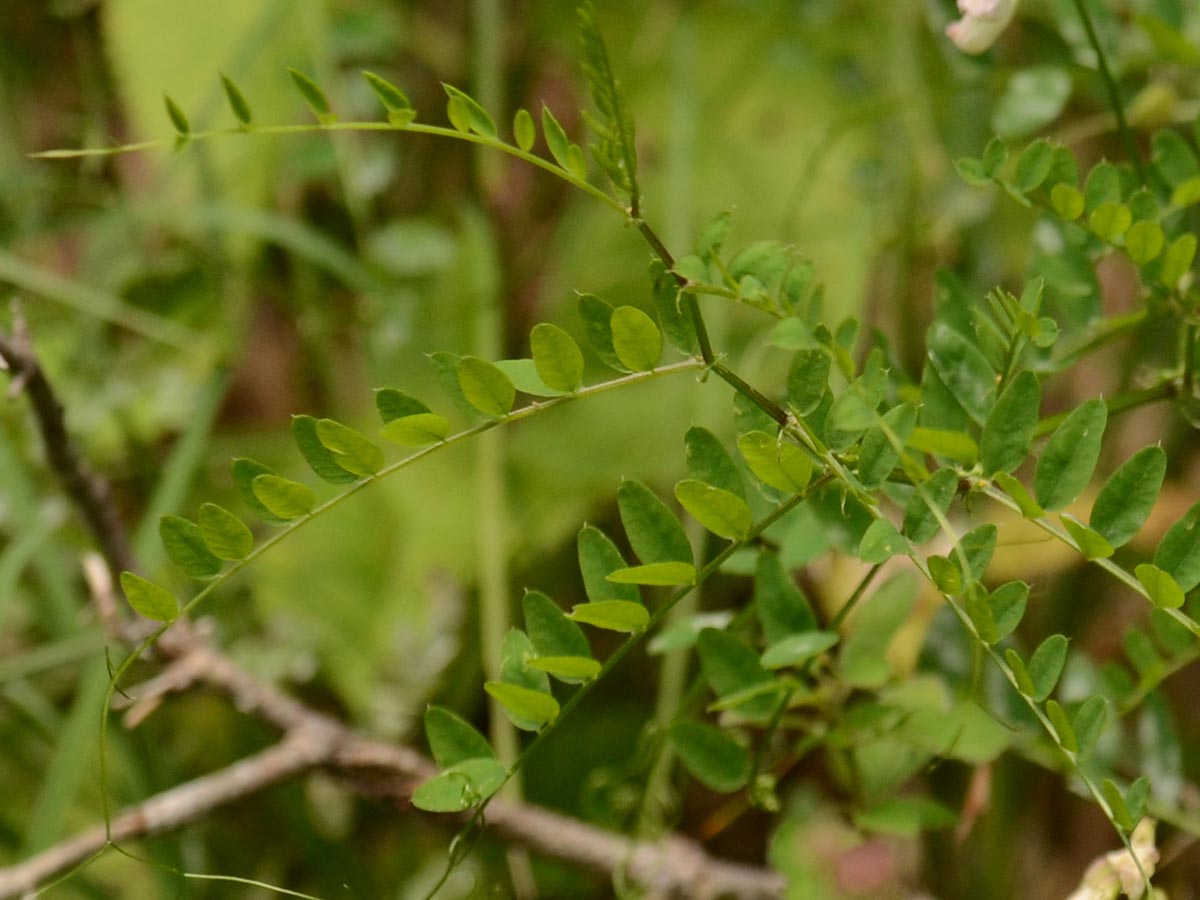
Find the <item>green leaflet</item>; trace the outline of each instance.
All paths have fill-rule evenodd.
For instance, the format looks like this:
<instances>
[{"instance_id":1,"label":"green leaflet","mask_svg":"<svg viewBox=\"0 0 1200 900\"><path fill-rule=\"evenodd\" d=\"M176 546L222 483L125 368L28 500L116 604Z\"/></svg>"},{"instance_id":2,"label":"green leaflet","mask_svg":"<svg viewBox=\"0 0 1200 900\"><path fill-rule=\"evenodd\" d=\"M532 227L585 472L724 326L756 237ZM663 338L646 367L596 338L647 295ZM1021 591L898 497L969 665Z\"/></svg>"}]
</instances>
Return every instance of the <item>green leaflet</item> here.
<instances>
[{"instance_id":1,"label":"green leaflet","mask_svg":"<svg viewBox=\"0 0 1200 900\"><path fill-rule=\"evenodd\" d=\"M1023 517L1030 519L1036 519L1045 515L1045 511L1037 504L1021 482L1014 477L1004 472L997 472L994 477L997 484L1005 494L1015 502Z\"/></svg>"},{"instance_id":2,"label":"green leaflet","mask_svg":"<svg viewBox=\"0 0 1200 900\"><path fill-rule=\"evenodd\" d=\"M935 554L928 557L927 564L931 579L940 592L948 596L958 595L963 592L964 584L960 568L956 566L945 556Z\"/></svg>"},{"instance_id":3,"label":"green leaflet","mask_svg":"<svg viewBox=\"0 0 1200 900\"><path fill-rule=\"evenodd\" d=\"M300 517L310 512L315 505L316 499L314 492L305 485L273 474L260 474L252 480L251 487L257 500L274 516L286 521Z\"/></svg>"},{"instance_id":4,"label":"green leaflet","mask_svg":"<svg viewBox=\"0 0 1200 900\"><path fill-rule=\"evenodd\" d=\"M375 403L380 416L385 425L393 420L414 415L431 413L429 407L419 400L399 390L391 388L382 388L375 391Z\"/></svg>"},{"instance_id":5,"label":"green leaflet","mask_svg":"<svg viewBox=\"0 0 1200 900\"><path fill-rule=\"evenodd\" d=\"M1092 211L1088 219L1089 228L1102 240L1113 243L1125 233L1132 223L1132 211L1123 203L1105 202Z\"/></svg>"},{"instance_id":6,"label":"green leaflet","mask_svg":"<svg viewBox=\"0 0 1200 900\"><path fill-rule=\"evenodd\" d=\"M692 549L682 524L658 497L647 487L637 480L626 480L620 486L617 493L618 504L621 520L633 551L643 563L674 562L693 563Z\"/></svg>"},{"instance_id":7,"label":"green leaflet","mask_svg":"<svg viewBox=\"0 0 1200 900\"><path fill-rule=\"evenodd\" d=\"M1094 748L1102 732L1108 713L1108 700L1103 696L1095 695L1088 698L1079 708L1076 712L1072 723L1072 728L1075 733L1080 755L1088 756Z\"/></svg>"},{"instance_id":8,"label":"green leaflet","mask_svg":"<svg viewBox=\"0 0 1200 900\"><path fill-rule=\"evenodd\" d=\"M1063 707L1056 700L1048 699L1045 705L1045 712L1061 745L1066 751L1074 753L1078 751L1078 746L1077 738L1072 725Z\"/></svg>"},{"instance_id":9,"label":"green leaflet","mask_svg":"<svg viewBox=\"0 0 1200 900\"><path fill-rule=\"evenodd\" d=\"M881 563L894 556L905 554L909 548L908 542L890 521L881 518L874 521L863 535L856 553L860 559L869 564Z\"/></svg>"},{"instance_id":10,"label":"green leaflet","mask_svg":"<svg viewBox=\"0 0 1200 900\"><path fill-rule=\"evenodd\" d=\"M288 520L273 513L258 497L253 488L253 479L266 474L275 474L267 466L254 460L243 458L233 460L231 471L235 487L241 498L260 520L270 525L284 525Z\"/></svg>"},{"instance_id":11,"label":"green leaflet","mask_svg":"<svg viewBox=\"0 0 1200 900\"><path fill-rule=\"evenodd\" d=\"M658 259L653 259L650 266L650 273L652 284L652 296L658 316L658 322L667 339L681 352L686 355L694 355L700 351L694 325L679 285L675 278Z\"/></svg>"},{"instance_id":12,"label":"green leaflet","mask_svg":"<svg viewBox=\"0 0 1200 900\"><path fill-rule=\"evenodd\" d=\"M316 118L323 124L333 120L331 109L327 99L320 87L309 77L296 69L288 68L288 72L294 85L302 96Z\"/></svg>"},{"instance_id":13,"label":"green leaflet","mask_svg":"<svg viewBox=\"0 0 1200 900\"><path fill-rule=\"evenodd\" d=\"M423 446L443 440L450 434L450 423L440 415L429 413L418 413L390 420L380 431L381 437L393 443L404 446Z\"/></svg>"},{"instance_id":14,"label":"green leaflet","mask_svg":"<svg viewBox=\"0 0 1200 900\"><path fill-rule=\"evenodd\" d=\"M922 427L915 427L907 442L907 446L923 453L928 453L937 457L961 462L967 465L973 465L979 457L979 450L974 440L967 434L960 431Z\"/></svg>"},{"instance_id":15,"label":"green leaflet","mask_svg":"<svg viewBox=\"0 0 1200 900\"><path fill-rule=\"evenodd\" d=\"M1044 701L1052 693L1065 665L1068 647L1068 639L1061 634L1054 634L1045 639L1035 651L1028 663L1027 672L1033 688L1032 697L1039 702Z\"/></svg>"},{"instance_id":16,"label":"green leaflet","mask_svg":"<svg viewBox=\"0 0 1200 900\"><path fill-rule=\"evenodd\" d=\"M828 387L828 381L831 365L831 358L824 349L807 349L798 351L794 356L787 377L787 393L788 403L799 416L807 416L819 405Z\"/></svg>"},{"instance_id":17,"label":"green leaflet","mask_svg":"<svg viewBox=\"0 0 1200 900\"><path fill-rule=\"evenodd\" d=\"M929 359L942 381L966 412L980 425L986 422L996 399L995 373L987 359L976 346L944 322L937 322L931 328L927 338Z\"/></svg>"},{"instance_id":18,"label":"green leaflet","mask_svg":"<svg viewBox=\"0 0 1200 900\"><path fill-rule=\"evenodd\" d=\"M521 108L514 114L513 127L514 139L518 147L527 152L532 148L536 138L536 127L528 110Z\"/></svg>"},{"instance_id":19,"label":"green leaflet","mask_svg":"<svg viewBox=\"0 0 1200 900\"><path fill-rule=\"evenodd\" d=\"M226 98L232 112L240 125L244 127L250 125L252 117L250 108L243 94L237 85L228 77L222 74L221 79Z\"/></svg>"},{"instance_id":20,"label":"green leaflet","mask_svg":"<svg viewBox=\"0 0 1200 900\"><path fill-rule=\"evenodd\" d=\"M630 370L619 357L614 348L611 321L614 311L613 307L601 298L587 293L580 295L578 299L578 310L584 325L586 339L600 360L607 366L617 371L626 372Z\"/></svg>"},{"instance_id":21,"label":"green leaflet","mask_svg":"<svg viewBox=\"0 0 1200 900\"><path fill-rule=\"evenodd\" d=\"M564 130L548 107L543 105L541 116L543 132L545 137L547 146L552 156L559 166L565 169L569 168L569 151L571 144Z\"/></svg>"},{"instance_id":22,"label":"green leaflet","mask_svg":"<svg viewBox=\"0 0 1200 900\"><path fill-rule=\"evenodd\" d=\"M1152 603L1159 608L1181 608L1186 600L1184 592L1172 576L1155 565L1142 563L1136 567L1135 574L1138 580L1146 590Z\"/></svg>"},{"instance_id":23,"label":"green leaflet","mask_svg":"<svg viewBox=\"0 0 1200 900\"><path fill-rule=\"evenodd\" d=\"M688 473L692 477L736 496L742 500L746 499L745 488L742 476L733 460L719 439L711 431L694 425L685 435L685 451Z\"/></svg>"},{"instance_id":24,"label":"green leaflet","mask_svg":"<svg viewBox=\"0 0 1200 900\"><path fill-rule=\"evenodd\" d=\"M497 417L507 415L511 410L515 401L516 389L509 377L493 364L477 357L465 356L458 360L456 367L458 383L463 395L474 408L488 416Z\"/></svg>"},{"instance_id":25,"label":"green leaflet","mask_svg":"<svg viewBox=\"0 0 1200 900\"><path fill-rule=\"evenodd\" d=\"M900 573L882 584L859 608L851 621L851 634L844 640L839 657L839 668L845 681L853 686L867 688L879 687L887 681L890 671L885 660L885 653L896 632L908 617L917 598L918 588L916 580L908 573Z\"/></svg>"},{"instance_id":26,"label":"green leaflet","mask_svg":"<svg viewBox=\"0 0 1200 900\"><path fill-rule=\"evenodd\" d=\"M536 591L527 591L522 602L526 631L537 657L570 658L591 658L591 652L587 639L577 624L546 594ZM561 668L534 667L567 681L577 682L584 679L578 677L562 677ZM526 660L527 668L534 660Z\"/></svg>"},{"instance_id":27,"label":"green leaflet","mask_svg":"<svg viewBox=\"0 0 1200 900\"><path fill-rule=\"evenodd\" d=\"M451 813L464 811L477 806L497 791L507 776L507 769L497 760L490 758L478 758L462 761L418 786L411 796L413 805L425 811Z\"/></svg>"},{"instance_id":28,"label":"green leaflet","mask_svg":"<svg viewBox=\"0 0 1200 900\"><path fill-rule=\"evenodd\" d=\"M574 606L569 616L571 620L603 629L627 633L639 633L647 627L649 620L649 611L640 603L618 600L600 600Z\"/></svg>"},{"instance_id":29,"label":"green leaflet","mask_svg":"<svg viewBox=\"0 0 1200 900\"><path fill-rule=\"evenodd\" d=\"M358 477L367 477L379 471L384 466L384 457L380 448L355 429L330 419L319 419L315 424L316 435L323 446L329 450L340 467Z\"/></svg>"},{"instance_id":30,"label":"green leaflet","mask_svg":"<svg viewBox=\"0 0 1200 900\"><path fill-rule=\"evenodd\" d=\"M164 94L163 99L168 116L175 130L180 138L186 139L190 133L190 125L185 115L178 105L168 96Z\"/></svg>"},{"instance_id":31,"label":"green leaflet","mask_svg":"<svg viewBox=\"0 0 1200 900\"><path fill-rule=\"evenodd\" d=\"M180 516L169 515L159 518L159 534L167 556L189 576L196 579L203 580L213 577L221 571L222 561L209 550L199 526Z\"/></svg>"},{"instance_id":32,"label":"green leaflet","mask_svg":"<svg viewBox=\"0 0 1200 900\"><path fill-rule=\"evenodd\" d=\"M724 793L730 793L739 789L748 782L752 769L752 763L749 752L724 732L707 724L688 722L677 722L670 727L668 738L672 747L682 763L693 776L713 790Z\"/></svg>"},{"instance_id":33,"label":"green leaflet","mask_svg":"<svg viewBox=\"0 0 1200 900\"><path fill-rule=\"evenodd\" d=\"M704 677L715 694L722 698L748 691L774 681L773 677L759 661L758 654L726 631L708 628L701 631L697 640L697 649ZM771 716L779 703L773 694L757 694L735 708L738 714L752 720L765 720Z\"/></svg>"},{"instance_id":34,"label":"green leaflet","mask_svg":"<svg viewBox=\"0 0 1200 900\"><path fill-rule=\"evenodd\" d=\"M495 125L489 114L471 97L457 88L443 83L443 87L449 99L448 115L456 128L461 131L472 131L484 137L496 139L498 133Z\"/></svg>"},{"instance_id":35,"label":"green leaflet","mask_svg":"<svg viewBox=\"0 0 1200 900\"><path fill-rule=\"evenodd\" d=\"M121 573L120 579L121 587L130 606L138 613L148 619L165 623L173 622L179 614L178 604L173 596L161 587L130 572L126 571Z\"/></svg>"},{"instance_id":36,"label":"green leaflet","mask_svg":"<svg viewBox=\"0 0 1200 900\"><path fill-rule=\"evenodd\" d=\"M250 529L234 514L213 503L205 503L200 508L198 514L198 525L204 541L211 553L220 559L235 561L243 559L253 550L254 540Z\"/></svg>"},{"instance_id":37,"label":"green leaflet","mask_svg":"<svg viewBox=\"0 0 1200 900\"><path fill-rule=\"evenodd\" d=\"M620 600L640 605L643 600L636 584L609 583L607 576L616 571L627 568L627 564L617 547L608 536L593 526L585 525L580 531L577 538L578 559L588 601Z\"/></svg>"},{"instance_id":38,"label":"green leaflet","mask_svg":"<svg viewBox=\"0 0 1200 900\"><path fill-rule=\"evenodd\" d=\"M1105 537L1072 515L1065 513L1060 516L1063 524L1082 555L1088 560L1104 559L1113 555L1114 548Z\"/></svg>"},{"instance_id":39,"label":"green leaflet","mask_svg":"<svg viewBox=\"0 0 1200 900\"><path fill-rule=\"evenodd\" d=\"M1013 632L1023 619L1029 594L1029 586L1023 582L1013 581L1000 586L988 596L988 600L996 630L993 643L1002 640Z\"/></svg>"},{"instance_id":40,"label":"green leaflet","mask_svg":"<svg viewBox=\"0 0 1200 900\"><path fill-rule=\"evenodd\" d=\"M948 511L957 491L958 485L958 476L952 469L942 468L935 472L915 490L906 505L902 531L914 544L921 544L931 539L941 528L938 517L930 507L931 504L943 518Z\"/></svg>"},{"instance_id":41,"label":"green leaflet","mask_svg":"<svg viewBox=\"0 0 1200 900\"><path fill-rule=\"evenodd\" d=\"M1187 274L1190 269L1197 250L1197 236L1188 232L1176 238L1169 246L1163 258L1159 272L1158 279L1160 283L1173 287Z\"/></svg>"},{"instance_id":42,"label":"green leaflet","mask_svg":"<svg viewBox=\"0 0 1200 900\"><path fill-rule=\"evenodd\" d=\"M885 426L899 442L901 447L906 445L915 428L917 419L917 409L915 405L906 403L889 410L882 418L882 424L871 428L864 437L860 449L857 470L860 482L868 489L878 488L886 481L900 460L900 453L884 429Z\"/></svg>"},{"instance_id":43,"label":"green leaflet","mask_svg":"<svg viewBox=\"0 0 1200 900\"><path fill-rule=\"evenodd\" d=\"M486 738L473 726L449 709L431 704L426 710L424 718L425 731L432 755L439 768L446 769L468 759L494 758L494 752Z\"/></svg>"},{"instance_id":44,"label":"green leaflet","mask_svg":"<svg viewBox=\"0 0 1200 900\"><path fill-rule=\"evenodd\" d=\"M1032 372L1025 371L1017 375L1001 394L986 421L981 435L980 452L984 473L989 476L1000 471L1010 473L1020 466L1030 451L1040 411L1041 393L1040 383Z\"/></svg>"},{"instance_id":45,"label":"green leaflet","mask_svg":"<svg viewBox=\"0 0 1200 900\"><path fill-rule=\"evenodd\" d=\"M1045 139L1037 139L1028 145L1019 156L1015 167L1013 184L1020 192L1027 193L1036 189L1045 181L1050 172L1054 156L1054 149Z\"/></svg>"},{"instance_id":46,"label":"green leaflet","mask_svg":"<svg viewBox=\"0 0 1200 900\"><path fill-rule=\"evenodd\" d=\"M987 567L994 553L998 537L998 529L994 524L986 523L973 529L963 536L949 557L953 565L958 569L964 580L975 582L982 581ZM962 566L964 558L967 566L967 572L962 572Z\"/></svg>"},{"instance_id":47,"label":"green leaflet","mask_svg":"<svg viewBox=\"0 0 1200 900\"><path fill-rule=\"evenodd\" d=\"M789 635L769 645L760 658L761 665L768 670L800 666L836 645L840 639L839 635L832 631L813 631Z\"/></svg>"},{"instance_id":48,"label":"green leaflet","mask_svg":"<svg viewBox=\"0 0 1200 900\"><path fill-rule=\"evenodd\" d=\"M1122 195L1120 175L1115 166L1107 162L1102 162L1092 168L1087 177L1084 190L1086 211L1091 212L1104 203L1119 203Z\"/></svg>"},{"instance_id":49,"label":"green leaflet","mask_svg":"<svg viewBox=\"0 0 1200 900\"><path fill-rule=\"evenodd\" d=\"M541 323L534 326L530 336L531 353L538 373L544 383L555 390L570 392L577 390L581 383L584 370L584 358L577 344L565 330L553 324Z\"/></svg>"},{"instance_id":50,"label":"green leaflet","mask_svg":"<svg viewBox=\"0 0 1200 900\"><path fill-rule=\"evenodd\" d=\"M530 359L515 359L513 360L499 360L494 363L495 367L506 375L518 391L535 397L552 397L561 396L566 392L552 387L544 382L540 375L534 360Z\"/></svg>"},{"instance_id":51,"label":"green leaflet","mask_svg":"<svg viewBox=\"0 0 1200 900\"><path fill-rule=\"evenodd\" d=\"M1153 564L1163 571L1172 576L1185 594L1200 584L1200 503L1197 503L1168 530L1155 551Z\"/></svg>"},{"instance_id":52,"label":"green leaflet","mask_svg":"<svg viewBox=\"0 0 1200 900\"><path fill-rule=\"evenodd\" d=\"M614 351L622 364L632 371L650 371L656 366L662 352L662 335L652 319L645 313L633 306L620 306L611 314L610 325Z\"/></svg>"},{"instance_id":53,"label":"green leaflet","mask_svg":"<svg viewBox=\"0 0 1200 900\"><path fill-rule=\"evenodd\" d=\"M719 536L732 540L741 540L747 536L753 524L753 515L745 500L730 492L713 486L696 479L686 479L677 484L674 491L676 498L685 509L708 530Z\"/></svg>"},{"instance_id":54,"label":"green leaflet","mask_svg":"<svg viewBox=\"0 0 1200 900\"><path fill-rule=\"evenodd\" d=\"M751 431L738 438L737 446L751 471L763 484L789 494L802 490L812 477L813 467L804 451L788 441L779 439L764 431Z\"/></svg>"},{"instance_id":55,"label":"green leaflet","mask_svg":"<svg viewBox=\"0 0 1200 900\"><path fill-rule=\"evenodd\" d=\"M372 91L386 110L389 122L395 125L402 125L410 123L415 117L415 112L409 99L399 88L375 73L365 70L361 73Z\"/></svg>"},{"instance_id":56,"label":"green leaflet","mask_svg":"<svg viewBox=\"0 0 1200 900\"><path fill-rule=\"evenodd\" d=\"M896 797L855 813L853 819L855 827L863 831L912 839L924 832L947 828L955 824L959 820L954 811L935 801L924 797Z\"/></svg>"},{"instance_id":57,"label":"green leaflet","mask_svg":"<svg viewBox=\"0 0 1200 900\"><path fill-rule=\"evenodd\" d=\"M1138 221L1131 226L1125 236L1125 250L1132 260L1139 265L1144 265L1157 257L1162 251L1165 245L1165 236L1162 228L1156 221Z\"/></svg>"},{"instance_id":58,"label":"green leaflet","mask_svg":"<svg viewBox=\"0 0 1200 900\"><path fill-rule=\"evenodd\" d=\"M1133 538L1147 519L1159 494L1166 472L1166 455L1160 446L1151 446L1138 451L1111 475L1101 490L1093 506L1090 518L1091 527L1106 538L1113 547L1120 547Z\"/></svg>"},{"instance_id":59,"label":"green leaflet","mask_svg":"<svg viewBox=\"0 0 1200 900\"><path fill-rule=\"evenodd\" d=\"M590 657L572 656L540 656L527 660L525 667L546 673L566 683L583 683L597 676L601 668L601 662Z\"/></svg>"},{"instance_id":60,"label":"green leaflet","mask_svg":"<svg viewBox=\"0 0 1200 900\"><path fill-rule=\"evenodd\" d=\"M358 476L344 468L339 464L335 455L320 439L317 432L317 419L306 415L293 415L292 420L292 430L294 439L303 457L313 471L324 481L335 484L350 483L358 480Z\"/></svg>"},{"instance_id":61,"label":"green leaflet","mask_svg":"<svg viewBox=\"0 0 1200 900\"><path fill-rule=\"evenodd\" d=\"M666 561L619 569L607 576L608 582L616 584L628 584L652 586L680 586L690 584L695 580L695 569L694 564L676 561Z\"/></svg>"},{"instance_id":62,"label":"green leaflet","mask_svg":"<svg viewBox=\"0 0 1200 900\"><path fill-rule=\"evenodd\" d=\"M817 627L816 618L807 599L785 570L777 555L764 550L759 555L755 572L753 594L756 613L767 641L773 644L795 634L810 632Z\"/></svg>"},{"instance_id":63,"label":"green leaflet","mask_svg":"<svg viewBox=\"0 0 1200 900\"><path fill-rule=\"evenodd\" d=\"M1073 502L1088 484L1098 460L1107 418L1107 407L1102 399L1094 399L1084 403L1071 412L1050 438L1036 466L1034 478L1034 495L1039 505L1048 510L1060 509Z\"/></svg>"},{"instance_id":64,"label":"green leaflet","mask_svg":"<svg viewBox=\"0 0 1200 900\"><path fill-rule=\"evenodd\" d=\"M528 636L521 629L512 628L506 636L501 651L501 676L499 682L488 682L485 687L503 706L508 717L517 728L535 732L557 716L557 705L550 693L549 679L545 673L527 668L526 662L537 654ZM545 697L549 702L538 700L537 696Z\"/></svg>"}]
</instances>

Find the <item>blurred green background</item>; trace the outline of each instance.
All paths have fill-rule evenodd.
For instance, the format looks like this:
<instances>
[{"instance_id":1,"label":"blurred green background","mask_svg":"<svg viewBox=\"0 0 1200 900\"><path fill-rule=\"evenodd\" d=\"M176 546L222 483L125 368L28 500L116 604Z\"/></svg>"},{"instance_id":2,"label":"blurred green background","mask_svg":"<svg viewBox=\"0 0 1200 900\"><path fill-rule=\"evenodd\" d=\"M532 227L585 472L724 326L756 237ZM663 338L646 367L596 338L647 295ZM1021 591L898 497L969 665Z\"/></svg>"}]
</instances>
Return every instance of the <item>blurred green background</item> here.
<instances>
[{"instance_id":1,"label":"blurred green background","mask_svg":"<svg viewBox=\"0 0 1200 900\"><path fill-rule=\"evenodd\" d=\"M186 592L158 546L156 519L212 500L235 506L227 461L250 455L295 478L306 474L288 432L291 413L326 415L373 430L371 387L396 386L449 410L425 355L440 349L495 358L525 355L531 324L551 320L579 336L575 290L650 309L647 248L612 212L539 171L453 143L416 135L234 136L184 148L66 162L28 159L37 150L139 141L169 135L163 93L185 109L195 130L232 124L217 73L235 79L262 125L309 121L285 67L312 74L343 120L381 115L359 69L376 71L405 88L424 121L444 122L442 81L466 87L504 124L518 107L549 105L573 136L588 98L577 68L572 4L557 2L326 0L12 0L0 5L0 298L18 297L47 370L64 397L70 428L91 460L113 479L145 573ZM727 0L602 2L599 15L637 123L647 217L680 255L713 215L734 210L733 245L782 238L814 262L830 320L854 313L885 333L911 376L919 374L936 270L951 267L976 297L998 283L1017 291L1037 252L1035 215L955 177L953 159L980 150L994 129L1015 139L1049 131L1087 160L1121 153L1068 0L1032 2L997 51L978 59L961 56L941 34L955 9L949 0ZM730 436L729 391L678 377L561 409L505 433L503 509L481 512L475 447L433 455L283 543L204 609L219 642L237 661L372 732L420 744L419 714L432 698L484 724L476 599L480 545L500 548L514 604L523 587L546 589L568 606L582 598L572 558L579 525L614 521L613 493L623 475L666 487L683 472L682 434L694 423ZM98 819L97 710L106 679L102 633L88 611L77 560L86 540L48 478L22 403L5 404L0 415L0 861L15 861ZM183 869L240 874L331 897L419 897L441 870L451 827L355 799L333 780L317 775L260 795L146 849L156 860ZM966 843L889 843L883 882L855 896L908 897L922 883L939 898L1061 897L1110 838L1099 815L1067 793L1030 791L1049 776L1008 761L993 772L992 809ZM526 769L526 793L536 801L626 828L644 771L633 749L653 707L659 660L636 653ZM113 736L113 793L127 803L263 747L273 735L213 698L178 698L139 729ZM1182 0L1104 4L1098 17L1143 122L1179 116L1197 99L1195 61L1170 60L1135 14L1165 22L1195 54L1196 10ZM259 897L255 889L182 881L172 874L113 854L50 894L58 897ZM778 823L783 867L806 872L805 847L853 846L816 771ZM779 383L787 358L765 343L754 311L711 307L717 341L757 383ZM488 841L442 896L507 896L503 846ZM712 842L716 852L761 861L770 823L755 812ZM609 897L612 885L537 860L543 896ZM716 804L695 790L678 797L669 820L694 828ZM1108 313L1134 301L1126 272L1103 273ZM742 603L746 586L728 578L706 588L703 606ZM1103 389L1105 373L1083 373L1083 383L1059 385L1059 404ZM1171 736L1177 757L1196 743Z\"/></svg>"}]
</instances>

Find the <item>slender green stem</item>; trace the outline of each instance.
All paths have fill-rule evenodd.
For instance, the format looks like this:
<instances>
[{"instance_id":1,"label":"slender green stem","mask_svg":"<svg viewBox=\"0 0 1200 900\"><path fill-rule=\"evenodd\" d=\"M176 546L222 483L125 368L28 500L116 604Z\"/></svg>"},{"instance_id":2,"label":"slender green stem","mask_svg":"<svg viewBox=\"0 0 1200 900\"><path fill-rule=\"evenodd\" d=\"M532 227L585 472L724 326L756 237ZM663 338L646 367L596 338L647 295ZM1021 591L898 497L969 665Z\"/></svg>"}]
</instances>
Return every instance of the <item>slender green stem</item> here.
<instances>
[{"instance_id":1,"label":"slender green stem","mask_svg":"<svg viewBox=\"0 0 1200 900\"><path fill-rule=\"evenodd\" d=\"M1109 101L1116 118L1118 130L1139 183L1143 186L1147 184L1146 175L1130 128L1126 120L1119 88L1109 66L1091 17L1087 9L1086 0L1072 0L1080 17L1089 42L1097 58L1098 67L1108 95Z\"/></svg>"},{"instance_id":2,"label":"slender green stem","mask_svg":"<svg viewBox=\"0 0 1200 900\"><path fill-rule=\"evenodd\" d=\"M870 568L860 581L851 595L839 610L828 626L828 630L835 632L839 630L847 617L864 595L866 590L882 568L882 563L877 563Z\"/></svg>"}]
</instances>

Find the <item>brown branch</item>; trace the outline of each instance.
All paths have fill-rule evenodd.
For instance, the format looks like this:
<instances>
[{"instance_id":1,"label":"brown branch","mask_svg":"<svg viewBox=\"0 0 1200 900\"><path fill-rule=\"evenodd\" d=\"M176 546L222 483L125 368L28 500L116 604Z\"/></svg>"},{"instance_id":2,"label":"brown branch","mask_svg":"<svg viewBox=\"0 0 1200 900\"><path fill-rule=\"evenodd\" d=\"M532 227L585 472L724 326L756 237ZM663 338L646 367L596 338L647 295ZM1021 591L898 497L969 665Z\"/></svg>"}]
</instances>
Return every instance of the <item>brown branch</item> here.
<instances>
[{"instance_id":1,"label":"brown branch","mask_svg":"<svg viewBox=\"0 0 1200 900\"><path fill-rule=\"evenodd\" d=\"M145 684L130 710L130 725L148 716L167 696L203 684L227 697L238 710L275 726L284 734L279 744L215 772L173 788L117 813L111 821L111 841L151 837L171 831L264 788L317 767L324 767L366 796L382 797L407 809L413 787L437 771L433 763L415 750L365 737L245 671L210 645L203 634L181 621L162 635L154 647L169 663L161 674ZM695 842L675 834L660 842L639 842L535 806L497 799L488 808L488 821L498 834L545 855L609 877L621 873L656 896L686 898L736 897L756 900L781 896L784 880L774 872L713 859ZM120 571L136 569L123 526L111 503L107 482L89 470L65 430L62 408L31 349L19 320L14 339L0 335L0 359L13 375L13 386L27 393L53 470L103 552L106 567L84 564L88 583L103 619L113 625L112 611L122 608L113 586ZM97 826L8 868L0 868L0 899L31 893L37 886L70 870L111 844L103 826ZM142 628L116 627L116 634L128 643L145 633Z\"/></svg>"}]
</instances>

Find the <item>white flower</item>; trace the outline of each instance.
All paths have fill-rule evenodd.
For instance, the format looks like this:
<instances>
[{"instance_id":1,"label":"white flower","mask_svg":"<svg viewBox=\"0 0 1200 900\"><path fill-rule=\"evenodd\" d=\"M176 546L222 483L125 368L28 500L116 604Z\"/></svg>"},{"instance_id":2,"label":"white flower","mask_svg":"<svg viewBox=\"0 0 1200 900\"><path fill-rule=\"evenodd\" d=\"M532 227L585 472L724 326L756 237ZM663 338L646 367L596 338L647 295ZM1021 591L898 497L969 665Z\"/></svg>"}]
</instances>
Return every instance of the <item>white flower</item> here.
<instances>
[{"instance_id":1,"label":"white flower","mask_svg":"<svg viewBox=\"0 0 1200 900\"><path fill-rule=\"evenodd\" d=\"M980 54L988 49L1012 20L1018 0L958 0L958 9L963 17L947 26L946 34L961 51L971 54Z\"/></svg>"},{"instance_id":2,"label":"white flower","mask_svg":"<svg viewBox=\"0 0 1200 900\"><path fill-rule=\"evenodd\" d=\"M1137 900L1143 897L1144 887L1142 872L1149 876L1153 874L1160 855L1155 844L1155 823L1147 818L1143 818L1132 833L1130 843L1133 855L1123 849L1109 853L1093 862L1089 867L1080 886L1067 900L1115 900L1122 892L1128 897Z\"/></svg>"}]
</instances>

